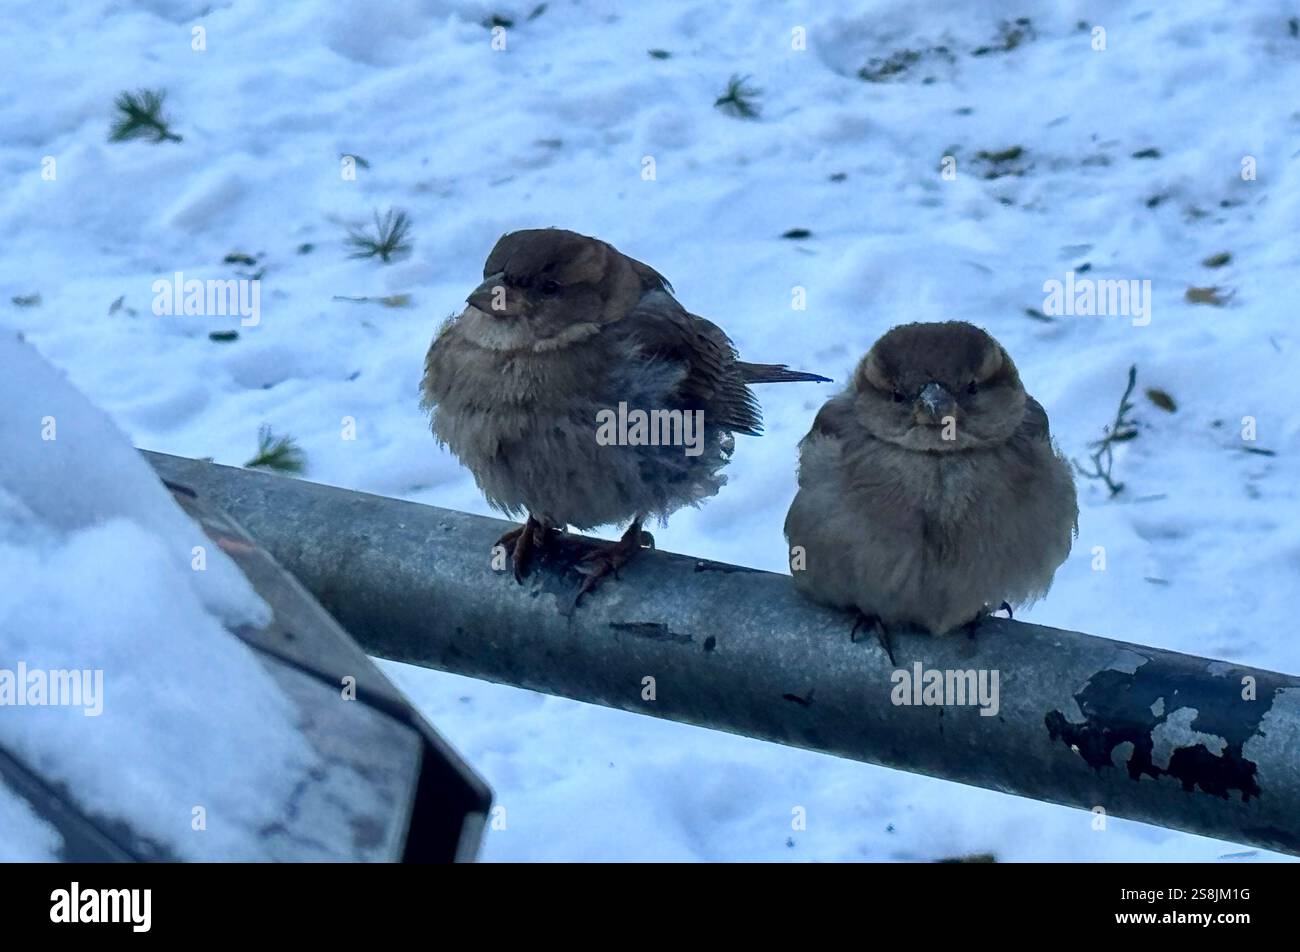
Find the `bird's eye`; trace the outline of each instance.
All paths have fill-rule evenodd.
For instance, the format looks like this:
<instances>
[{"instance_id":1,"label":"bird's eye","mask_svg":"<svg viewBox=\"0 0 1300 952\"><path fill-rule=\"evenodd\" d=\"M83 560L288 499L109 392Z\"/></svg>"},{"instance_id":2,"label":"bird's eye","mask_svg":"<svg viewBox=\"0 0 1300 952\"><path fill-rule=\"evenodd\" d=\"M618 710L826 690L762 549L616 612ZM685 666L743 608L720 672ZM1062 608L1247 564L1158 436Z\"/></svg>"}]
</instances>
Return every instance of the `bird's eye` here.
<instances>
[{"instance_id":1,"label":"bird's eye","mask_svg":"<svg viewBox=\"0 0 1300 952\"><path fill-rule=\"evenodd\" d=\"M978 386L976 381L972 380L966 388L966 392L970 395L975 395L978 391Z\"/></svg>"},{"instance_id":2,"label":"bird's eye","mask_svg":"<svg viewBox=\"0 0 1300 952\"><path fill-rule=\"evenodd\" d=\"M540 289L543 293L548 295L557 293L560 289L559 283L554 280L546 280L541 284Z\"/></svg>"},{"instance_id":3,"label":"bird's eye","mask_svg":"<svg viewBox=\"0 0 1300 952\"><path fill-rule=\"evenodd\" d=\"M892 397L895 403L900 403L904 402L905 398L904 394L898 390L894 390L892 393Z\"/></svg>"}]
</instances>

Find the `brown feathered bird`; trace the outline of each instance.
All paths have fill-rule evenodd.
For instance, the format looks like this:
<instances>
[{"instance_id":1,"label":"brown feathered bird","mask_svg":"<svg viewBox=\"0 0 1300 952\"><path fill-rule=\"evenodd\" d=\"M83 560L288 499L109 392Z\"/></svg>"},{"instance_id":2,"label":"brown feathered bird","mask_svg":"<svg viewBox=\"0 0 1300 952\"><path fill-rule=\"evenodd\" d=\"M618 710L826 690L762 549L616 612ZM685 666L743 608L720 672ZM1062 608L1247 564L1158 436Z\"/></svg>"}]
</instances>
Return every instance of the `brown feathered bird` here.
<instances>
[{"instance_id":1,"label":"brown feathered bird","mask_svg":"<svg viewBox=\"0 0 1300 952\"><path fill-rule=\"evenodd\" d=\"M908 324L889 330L860 362L848 388L825 403L800 447L799 489L784 524L796 587L822 603L858 610L890 651L886 632L890 626L918 626L940 635L977 619L990 609L1029 602L1045 595L1077 532L1077 501L1071 469L1051 443L1047 414L1025 391L1011 357L988 333L966 322Z\"/></svg>"},{"instance_id":2,"label":"brown feathered bird","mask_svg":"<svg viewBox=\"0 0 1300 952\"><path fill-rule=\"evenodd\" d=\"M828 379L774 365L743 363L720 327L681 308L661 274L602 241L560 229L518 230L500 238L486 260L482 284L468 296L468 308L441 327L426 356L422 406L430 410L433 434L471 471L490 504L512 516L527 514L526 523L498 543L509 547L516 578L523 578L533 554L557 530L632 522L620 541L594 552L579 598L640 548L642 523L714 495L726 481L721 472L732 452L734 433L757 435L761 429L759 408L748 384ZM611 418L632 419L642 411L652 424L637 434L633 425L615 433Z\"/></svg>"}]
</instances>

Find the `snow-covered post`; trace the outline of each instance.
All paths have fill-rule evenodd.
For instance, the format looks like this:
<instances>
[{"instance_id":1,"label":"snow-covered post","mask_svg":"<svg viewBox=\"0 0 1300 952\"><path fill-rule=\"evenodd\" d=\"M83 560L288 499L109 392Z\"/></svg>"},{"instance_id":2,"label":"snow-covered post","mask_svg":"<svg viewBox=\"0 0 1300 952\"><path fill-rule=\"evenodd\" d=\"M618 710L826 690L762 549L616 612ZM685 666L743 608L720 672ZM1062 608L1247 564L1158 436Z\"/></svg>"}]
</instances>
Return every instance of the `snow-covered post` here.
<instances>
[{"instance_id":1,"label":"snow-covered post","mask_svg":"<svg viewBox=\"0 0 1300 952\"><path fill-rule=\"evenodd\" d=\"M892 663L873 636L852 638L853 618L806 602L784 576L667 553L645 553L575 609L581 538L566 538L522 585L492 566L491 549L507 522L197 461L146 453L158 473L224 509L290 570L373 655L1087 809L1079 821L1100 832L1113 815L1300 855L1300 681L1298 677L1093 636L994 618L981 625L974 637L894 632Z\"/></svg>"}]
</instances>

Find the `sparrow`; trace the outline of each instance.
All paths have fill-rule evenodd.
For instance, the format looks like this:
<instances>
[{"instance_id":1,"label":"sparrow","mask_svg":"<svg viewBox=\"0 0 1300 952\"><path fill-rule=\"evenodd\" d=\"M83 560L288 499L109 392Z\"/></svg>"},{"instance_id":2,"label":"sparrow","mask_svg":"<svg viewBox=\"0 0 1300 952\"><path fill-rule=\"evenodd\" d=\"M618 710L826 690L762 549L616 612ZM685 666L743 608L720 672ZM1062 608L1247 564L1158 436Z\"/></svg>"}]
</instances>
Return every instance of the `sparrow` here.
<instances>
[{"instance_id":1,"label":"sparrow","mask_svg":"<svg viewBox=\"0 0 1300 952\"><path fill-rule=\"evenodd\" d=\"M620 541L593 551L577 601L642 548L642 524L715 495L727 480L722 472L733 451L735 434L759 435L762 417L750 383L829 380L780 365L741 362L730 339L718 326L683 309L663 275L601 240L557 228L512 231L499 239L487 258L481 284L467 297L467 307L440 327L427 354L421 392L435 439L469 469L490 505L508 515L527 519L498 542L509 554L517 581L527 574L532 556L568 526L581 530L631 521Z\"/></svg>"},{"instance_id":2,"label":"sparrow","mask_svg":"<svg viewBox=\"0 0 1300 952\"><path fill-rule=\"evenodd\" d=\"M859 363L848 387L825 403L799 448L798 490L784 523L795 587L818 602L860 612L858 622L872 627L893 661L887 632L891 626L916 626L938 635L975 623L990 609L1027 604L1046 594L1077 533L1077 499L1071 468L1051 442L1047 413L1026 392L1010 355L991 335L967 322L898 325L882 336Z\"/></svg>"}]
</instances>

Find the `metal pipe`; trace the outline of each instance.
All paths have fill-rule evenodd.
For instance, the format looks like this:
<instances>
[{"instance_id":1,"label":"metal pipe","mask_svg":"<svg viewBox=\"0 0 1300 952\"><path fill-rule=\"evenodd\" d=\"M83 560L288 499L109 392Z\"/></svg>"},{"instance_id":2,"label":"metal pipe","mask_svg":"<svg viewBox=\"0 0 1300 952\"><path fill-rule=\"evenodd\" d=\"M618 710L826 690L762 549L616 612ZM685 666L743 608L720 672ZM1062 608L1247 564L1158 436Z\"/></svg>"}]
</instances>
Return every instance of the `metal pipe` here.
<instances>
[{"instance_id":1,"label":"metal pipe","mask_svg":"<svg viewBox=\"0 0 1300 952\"><path fill-rule=\"evenodd\" d=\"M591 543L577 536L562 538L523 585L491 566L491 547L510 524L489 518L183 458L145 453L162 478L187 486L225 510L295 575L372 655L721 730L1279 851L1300 854L1300 677L997 618L982 624L974 636L894 632L894 665L873 637L851 639L852 617L810 603L797 594L786 576L661 552L645 552L575 608L573 601L582 577L575 564Z\"/></svg>"}]
</instances>

